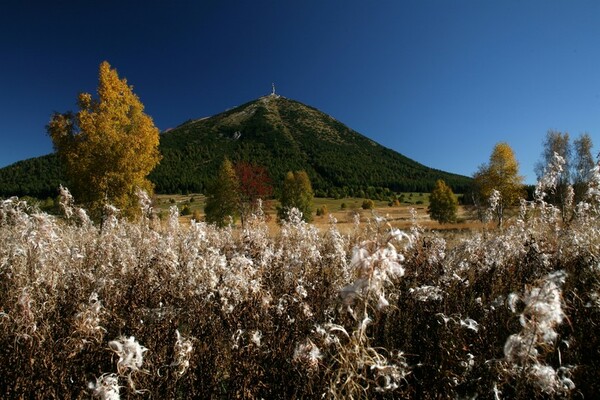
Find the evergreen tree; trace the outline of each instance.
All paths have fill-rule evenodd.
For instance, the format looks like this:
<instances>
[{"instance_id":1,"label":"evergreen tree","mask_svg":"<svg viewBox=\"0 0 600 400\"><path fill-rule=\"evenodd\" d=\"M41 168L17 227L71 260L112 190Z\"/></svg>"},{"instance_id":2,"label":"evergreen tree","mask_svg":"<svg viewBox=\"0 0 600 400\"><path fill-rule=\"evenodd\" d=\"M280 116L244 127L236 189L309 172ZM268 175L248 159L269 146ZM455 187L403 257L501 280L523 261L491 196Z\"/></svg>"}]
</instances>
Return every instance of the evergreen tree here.
<instances>
[{"instance_id":1,"label":"evergreen tree","mask_svg":"<svg viewBox=\"0 0 600 400\"><path fill-rule=\"evenodd\" d=\"M310 222L312 219L312 214L313 200L314 196L310 179L305 171L301 171L291 172L290 170L287 174L283 184L280 200L280 205L277 210L279 220L286 219L290 210L295 207L302 213L304 221Z\"/></svg>"},{"instance_id":2,"label":"evergreen tree","mask_svg":"<svg viewBox=\"0 0 600 400\"><path fill-rule=\"evenodd\" d=\"M125 79L120 79L116 70L111 68L108 62L103 62L99 69L98 99L93 99L91 94L83 93L79 95L78 103L80 111L75 114L68 112L63 114L55 113L46 128L67 175L70 189L78 201L86 205L94 217L99 218L103 206L107 202L119 208L127 215L135 215L140 212L135 194L138 187L151 193L153 187L147 176L160 160L159 146L159 130L155 127L151 117L144 113L144 107Z\"/></svg>"},{"instance_id":3,"label":"evergreen tree","mask_svg":"<svg viewBox=\"0 0 600 400\"><path fill-rule=\"evenodd\" d=\"M221 227L227 225L230 217L234 223L239 215L240 199L240 188L239 181L233 166L229 159L225 158L219 170L217 177L208 190L205 208L205 214L206 222L215 224Z\"/></svg>"},{"instance_id":4,"label":"evergreen tree","mask_svg":"<svg viewBox=\"0 0 600 400\"><path fill-rule=\"evenodd\" d=\"M452 223L456 222L457 216L458 201L451 188L446 185L444 181L440 179L436 183L435 187L430 196L430 204L427 211L431 218L432 219L437 221L442 224L447 223Z\"/></svg>"}]
</instances>

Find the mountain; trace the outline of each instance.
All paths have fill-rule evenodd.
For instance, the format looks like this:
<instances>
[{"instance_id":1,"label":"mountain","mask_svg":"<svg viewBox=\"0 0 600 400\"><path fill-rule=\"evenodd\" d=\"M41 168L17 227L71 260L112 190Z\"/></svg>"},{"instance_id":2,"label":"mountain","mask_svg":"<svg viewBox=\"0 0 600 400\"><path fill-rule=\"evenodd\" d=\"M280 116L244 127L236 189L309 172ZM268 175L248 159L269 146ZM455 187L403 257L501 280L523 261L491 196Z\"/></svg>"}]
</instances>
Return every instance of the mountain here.
<instances>
[{"instance_id":1,"label":"mountain","mask_svg":"<svg viewBox=\"0 0 600 400\"><path fill-rule=\"evenodd\" d=\"M178 191L201 192L212 177L226 155L233 161L243 160L257 163L266 167L275 183L282 181L288 170L307 170L317 195L360 195L372 188L387 188L393 191L430 191L437 179L443 179L457 192L463 192L469 184L470 178L432 169L391 150L356 132L329 116L314 108L280 96L268 95L212 117L189 121L162 134L160 147L164 158L150 176L159 192L171 193Z\"/></svg>"},{"instance_id":2,"label":"mountain","mask_svg":"<svg viewBox=\"0 0 600 400\"><path fill-rule=\"evenodd\" d=\"M150 175L158 193L203 192L226 156L234 162L242 160L252 162L266 167L275 186L282 182L287 171L306 170L318 196L371 196L392 191L429 192L437 179L443 179L457 192L464 192L470 183L470 178L429 168L377 143L353 130L317 109L277 95L269 95L211 117L188 121L161 134L160 147L163 159ZM29 194L42 197L55 192L61 177L57 159L53 154L13 164L0 170L0 196Z\"/></svg>"}]
</instances>

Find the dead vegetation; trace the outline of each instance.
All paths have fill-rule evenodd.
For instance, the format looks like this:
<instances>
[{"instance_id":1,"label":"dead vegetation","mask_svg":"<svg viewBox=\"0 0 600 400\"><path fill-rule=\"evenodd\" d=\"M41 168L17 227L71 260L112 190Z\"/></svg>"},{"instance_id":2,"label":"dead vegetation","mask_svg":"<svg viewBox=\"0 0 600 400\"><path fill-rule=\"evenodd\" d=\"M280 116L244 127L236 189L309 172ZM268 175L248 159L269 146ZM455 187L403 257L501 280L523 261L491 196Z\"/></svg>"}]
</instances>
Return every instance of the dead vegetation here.
<instances>
[{"instance_id":1,"label":"dead vegetation","mask_svg":"<svg viewBox=\"0 0 600 400\"><path fill-rule=\"evenodd\" d=\"M210 398L427 398L593 398L599 389L599 343L595 333L600 311L600 202L593 182L586 202L572 206L573 218L567 225L541 195L531 203L523 203L519 214L503 229L484 229L455 237L452 245L440 234L426 230L414 216L403 224L375 213L355 220L342 230L333 218L319 229L295 216L274 234L263 212L253 216L243 227L219 229L201 222L181 223L176 207L163 221L155 215L147 198L141 201L144 217L134 223L120 218L117 210L107 207L102 225L93 224L64 191L62 219L41 213L15 198L1 202L0 210L0 392L4 398L59 399Z\"/></svg>"}]
</instances>

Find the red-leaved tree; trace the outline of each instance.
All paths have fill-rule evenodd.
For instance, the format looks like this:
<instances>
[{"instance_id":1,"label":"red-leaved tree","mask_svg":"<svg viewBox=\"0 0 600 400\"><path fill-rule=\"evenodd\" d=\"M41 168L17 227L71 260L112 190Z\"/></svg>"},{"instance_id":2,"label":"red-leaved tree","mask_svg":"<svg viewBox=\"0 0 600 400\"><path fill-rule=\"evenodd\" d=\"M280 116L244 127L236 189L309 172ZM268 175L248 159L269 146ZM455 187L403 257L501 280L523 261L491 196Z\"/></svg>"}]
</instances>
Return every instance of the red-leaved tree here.
<instances>
[{"instance_id":1,"label":"red-leaved tree","mask_svg":"<svg viewBox=\"0 0 600 400\"><path fill-rule=\"evenodd\" d=\"M241 161L235 164L236 174L238 178L240 191L240 213L243 225L246 216L255 211L258 205L259 199L263 200L272 196L273 190L268 172L265 167L257 165L245 161Z\"/></svg>"}]
</instances>

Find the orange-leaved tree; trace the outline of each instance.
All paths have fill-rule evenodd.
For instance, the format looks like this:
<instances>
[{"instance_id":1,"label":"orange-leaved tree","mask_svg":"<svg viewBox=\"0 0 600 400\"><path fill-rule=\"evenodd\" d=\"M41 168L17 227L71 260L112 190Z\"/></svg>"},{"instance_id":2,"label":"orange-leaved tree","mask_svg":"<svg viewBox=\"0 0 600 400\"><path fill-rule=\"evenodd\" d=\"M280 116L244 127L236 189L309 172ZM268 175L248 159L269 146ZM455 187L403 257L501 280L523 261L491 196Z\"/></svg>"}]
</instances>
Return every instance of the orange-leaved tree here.
<instances>
[{"instance_id":1,"label":"orange-leaved tree","mask_svg":"<svg viewBox=\"0 0 600 400\"><path fill-rule=\"evenodd\" d=\"M87 206L93 216L99 219L104 204L109 203L119 208L128 216L134 216L140 212L135 194L137 188L152 192L153 187L147 176L160 160L159 146L159 130L155 126L151 117L144 113L144 107L139 98L135 95L125 79L120 79L116 71L106 61L101 63L99 70L98 98L93 98L91 94L85 93L80 94L78 99L79 113L55 113L47 127L48 132L66 172L70 188L78 201Z\"/></svg>"}]
</instances>

